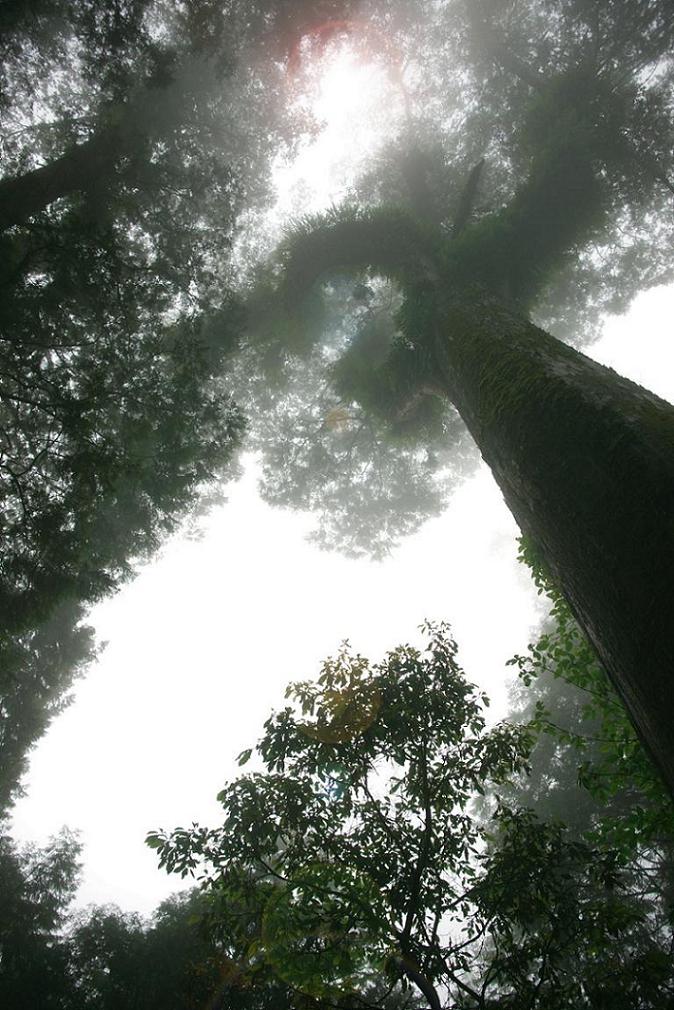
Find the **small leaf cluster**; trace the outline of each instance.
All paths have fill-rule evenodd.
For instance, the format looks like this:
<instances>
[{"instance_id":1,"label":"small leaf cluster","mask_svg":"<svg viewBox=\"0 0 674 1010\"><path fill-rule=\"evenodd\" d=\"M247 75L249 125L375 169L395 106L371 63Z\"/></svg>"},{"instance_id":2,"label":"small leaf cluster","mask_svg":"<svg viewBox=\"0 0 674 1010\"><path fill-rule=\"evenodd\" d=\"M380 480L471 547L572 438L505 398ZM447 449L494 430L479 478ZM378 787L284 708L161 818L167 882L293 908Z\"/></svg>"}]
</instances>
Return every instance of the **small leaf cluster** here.
<instances>
[{"instance_id":1,"label":"small leaf cluster","mask_svg":"<svg viewBox=\"0 0 674 1010\"><path fill-rule=\"evenodd\" d=\"M531 569L540 594L546 595L551 604L549 628L529 648L526 654L513 657L508 664L515 667L523 684L533 691L540 680L539 696L535 701L531 728L550 737L558 752L547 755L551 773L565 766L575 770L578 785L593 801L594 809L586 826L596 838L603 838L617 846L626 861L637 851L660 846L664 840L674 838L674 809L663 783L635 732L622 703L588 640L578 625L567 604L540 563L534 545L523 539L519 556ZM560 718L558 694L549 686L555 682L574 690L578 710L573 719Z\"/></svg>"}]
</instances>

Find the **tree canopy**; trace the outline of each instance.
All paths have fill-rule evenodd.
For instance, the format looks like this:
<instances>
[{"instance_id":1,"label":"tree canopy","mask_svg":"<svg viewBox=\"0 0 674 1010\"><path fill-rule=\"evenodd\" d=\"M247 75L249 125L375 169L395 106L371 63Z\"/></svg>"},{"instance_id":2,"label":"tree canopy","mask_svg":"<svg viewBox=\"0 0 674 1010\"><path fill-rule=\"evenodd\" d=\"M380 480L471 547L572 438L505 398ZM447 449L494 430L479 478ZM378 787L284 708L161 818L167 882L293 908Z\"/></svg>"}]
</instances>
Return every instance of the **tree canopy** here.
<instances>
[{"instance_id":1,"label":"tree canopy","mask_svg":"<svg viewBox=\"0 0 674 1010\"><path fill-rule=\"evenodd\" d=\"M319 285L344 274L354 276L360 293L369 277L381 277L396 286L401 299L389 331L359 314L349 341L320 357L334 396L304 385L308 413L302 425L293 386L287 400L297 434L283 455L272 455L275 474L267 482L275 498L337 511L333 525L346 531L348 545L361 550L369 521L381 529L370 539L379 550L400 513L406 531L428 502L435 509L442 492L428 475L446 456L433 453L435 438L456 434L457 412L490 468L523 532L533 539L612 678L671 789L674 783L670 666L674 645L669 604L652 605L668 598L674 547L668 516L674 507L674 411L670 405L586 358L531 322L537 303L569 262L601 241L620 262L624 215L642 223L630 237L633 253L642 224L672 196L656 142L664 132L671 139L671 37L658 4L648 9L642 49L627 29L636 27L620 4L607 53L601 51L606 25L574 5L558 4L547 35L558 36L557 58L543 73L531 59L525 66L506 41L496 43L488 5L465 25L472 76L481 67L475 49L514 77L518 88L498 103L509 119L498 167L510 180L493 205L470 217L485 159L475 165L454 198L453 217L418 215L419 206L349 205L301 222L288 238L254 300L252 323L263 358L284 382L288 363L321 340ZM402 453L405 468L378 465L386 434L398 440L401 427L419 442L416 452ZM355 447L362 435L377 452L365 465ZM538 7L532 4L530 45L535 44ZM389 476L395 509L382 507ZM627 68L617 58L616 43L623 45ZM337 416L354 420L351 425L328 423ZM299 472L299 491L293 486L292 468ZM317 439L306 438L306 428L320 431ZM338 463L331 466L329 443Z\"/></svg>"},{"instance_id":2,"label":"tree canopy","mask_svg":"<svg viewBox=\"0 0 674 1010\"><path fill-rule=\"evenodd\" d=\"M15 846L4 834L0 840L0 877L3 899L0 909L0 993L3 1007L13 1010L42 1006L55 1010L120 1010L131 1005L149 1009L158 1005L179 1010L204 1007L221 983L216 947L197 923L203 917L204 897L197 893L180 895L163 902L149 921L111 906L95 906L84 909L72 909L79 872L80 844L66 831L43 848Z\"/></svg>"},{"instance_id":3,"label":"tree canopy","mask_svg":"<svg viewBox=\"0 0 674 1010\"><path fill-rule=\"evenodd\" d=\"M348 2L41 1L5 4L0 15L0 287L0 762L0 811L16 793L29 748L63 706L72 680L96 654L85 610L124 580L234 464L241 443L263 451L263 487L268 500L322 513L321 543L378 556L440 508L481 451L553 587L557 627L518 663L525 677L553 669L594 695L588 715L603 737L595 748L574 728L555 727L541 705L523 724L486 727L483 697L464 679L448 629L430 626L426 652L403 645L375 667L345 650L325 665L319 682L293 686L289 708L272 716L256 753L264 771L244 775L222 792L225 825L149 836L168 870L206 872L207 892L167 906L152 927L108 909L66 927L65 910L76 876L76 845L66 839L43 851L20 852L3 838L0 861L11 902L1 924L0 983L18 1005L99 1006L200 1001L220 985L219 999L241 1007L458 1006L658 1006L671 997L671 817L642 745L674 790L671 575L674 564L674 408L581 354L603 310L624 308L636 291L672 277L674 23L664 0L446 0L423 9L381 0L365 11ZM311 127L287 96L307 52L327 52L344 37L388 66L405 125L342 206L297 221L268 263L243 263L238 241L268 197L269 164ZM574 745L587 747L580 781L610 809L609 821L589 802L570 828L518 806L523 797L569 807L569 755ZM475 791L495 807L488 823L473 814ZM547 765L542 770L533 735L547 726ZM584 636L592 643L618 694L605 685ZM636 730L625 724L617 698L627 705ZM533 760L539 779L519 780Z\"/></svg>"},{"instance_id":4,"label":"tree canopy","mask_svg":"<svg viewBox=\"0 0 674 1010\"><path fill-rule=\"evenodd\" d=\"M395 249L444 248L452 262L442 284L479 283L512 300L548 330L578 346L593 338L600 312L623 310L637 291L671 277L672 195L667 169L671 162L671 29L664 5L602 4L528 3L443 3L421 13L387 7L387 43L372 47L383 62L404 64L405 121L400 136L392 140L357 186L340 216L347 219L349 209L391 211L391 230L375 253L362 244L363 228L328 238L329 214L323 222L324 258L314 259L317 239L300 247L300 237L322 225L309 219L291 233L296 277L301 276L301 255L309 267L302 293L313 279L332 281L345 272L357 278L340 291L324 324L317 324L315 298L304 322L281 323L275 310L268 326L257 325L258 361L246 371L265 370L265 385L254 400L265 420L251 431L255 443L269 454L262 489L272 502L316 509L322 518L321 542L357 553L383 551L428 515L437 513L472 462L456 412L433 396L433 382L411 365L409 350L432 315L433 298L420 277L406 293L407 313L388 287L382 298L367 294L373 277L389 276ZM270 382L280 387L271 407L280 438L268 421ZM403 208L416 223L411 235L397 225ZM399 510L384 505L387 489ZM385 349L392 341L397 353L388 359ZM328 423L341 410L342 424ZM407 501L398 489L405 482Z\"/></svg>"},{"instance_id":5,"label":"tree canopy","mask_svg":"<svg viewBox=\"0 0 674 1010\"><path fill-rule=\"evenodd\" d=\"M344 997L364 1006L382 1005L373 994L377 985L402 995L416 990L430 1007L544 1007L661 1006L674 985L668 949L672 934L667 889L647 856L653 837L635 811L619 811L610 834L589 836L504 799L517 776L526 772L537 734L535 723L485 725L486 697L467 681L456 660L456 647L446 627L427 626L425 648L400 647L375 666L345 649L324 664L318 679L289 686L289 706L272 714L254 751L258 770L242 775L220 792L224 822L217 828L192 827L148 836L166 870L199 876L211 903L211 926L241 983L260 990L280 982L292 993L308 996L318 1005L340 1005ZM660 789L659 838L672 838L672 808L651 768L653 788ZM492 813L477 817L473 805L476 794L483 794ZM623 844L636 815L640 848ZM250 762L253 750L239 756L240 765Z\"/></svg>"},{"instance_id":6,"label":"tree canopy","mask_svg":"<svg viewBox=\"0 0 674 1010\"><path fill-rule=\"evenodd\" d=\"M66 835L43 849L20 849L3 836L0 852L4 915L0 915L0 986L4 1005L98 1008L211 1005L236 1010L317 1010L323 1008L397 1010L425 1007L588 1007L661 1007L671 996L671 880L672 806L582 636L558 596L551 625L526 656L513 658L525 686L535 675L546 709L536 706L520 723L485 725L487 698L464 678L448 628L428 626L426 648L402 646L374 665L345 648L324 663L319 679L289 686L287 707L270 715L258 745L239 755L239 764L258 766L226 786L219 796L225 812L223 826L151 834L149 840L169 870L201 876L201 889L163 903L150 920L109 907L70 911L78 869L78 844ZM550 669L580 686L592 712L562 708L543 681ZM552 739L557 754L542 767L539 754ZM571 784L580 759L583 763L580 791Z\"/></svg>"},{"instance_id":7,"label":"tree canopy","mask_svg":"<svg viewBox=\"0 0 674 1010\"><path fill-rule=\"evenodd\" d=\"M3 6L0 199L0 511L4 533L0 550L0 699L1 803L14 794L27 751L62 705L73 677L95 656L90 634L82 625L88 607L118 586L219 482L233 474L245 421L222 376L242 331L243 311L235 286L233 251L241 217L266 196L269 158L290 142L289 121L281 114L285 94L282 61L296 33L320 4L168 4L154 0L46 2L35 5L12 4Z\"/></svg>"},{"instance_id":8,"label":"tree canopy","mask_svg":"<svg viewBox=\"0 0 674 1010\"><path fill-rule=\"evenodd\" d=\"M4 832L0 836L0 888L2 895L0 906L0 994L3 1006L18 1010L37 1005L53 1008L62 1008L70 988L67 983L67 955L58 941L58 935L73 895L77 879L79 847L74 837L64 833L42 849L35 846L18 848Z\"/></svg>"},{"instance_id":9,"label":"tree canopy","mask_svg":"<svg viewBox=\"0 0 674 1010\"><path fill-rule=\"evenodd\" d=\"M324 542L378 555L446 503L448 493L475 460L466 425L488 460L506 450L480 440L456 367L436 345L443 328L477 324L476 298L490 331L515 330L529 316L568 335L572 318L623 305L636 289L671 276L671 25L663 3L631 4L446 2L420 14L383 1L355 14L348 3L176 5L140 0L111 6L88 0L67 6L53 0L30 10L11 4L5 17L2 115L6 129L0 197L5 293L2 312L3 566L4 653L6 665L27 661L23 639L59 609L76 622L90 603L115 586L179 519L206 481L222 476L244 428L233 390L249 420L248 445L266 451L263 486L270 500L322 513ZM390 68L393 85L404 101L405 128L343 208L296 226L244 309L231 254L243 214L262 199L270 156L302 130L286 89L308 45L324 50L344 36ZM579 585L569 545L555 544L547 560L626 698L632 694L634 659L626 642L608 645L597 626L621 621L609 604L597 613L591 588ZM551 538L508 481L513 460L497 478L524 530L544 543ZM646 496L659 462L636 446L620 451L629 474L634 454L644 465L633 481ZM639 409L661 418L651 455L668 452L666 410L645 400ZM631 704L645 737L659 736L643 699ZM573 480L581 483L599 455L614 469L600 440ZM636 496L622 475L595 497ZM627 520L598 549L593 567L604 565ZM642 515L628 520L647 542L658 536ZM331 279L324 309L309 289ZM667 508L668 489L655 490L653 512ZM642 577L622 558L626 582L636 586ZM660 650L661 627L645 636ZM624 384L615 409L625 413ZM589 525L596 502L578 524ZM567 444L545 452L566 456ZM529 487L527 501L544 492Z\"/></svg>"}]
</instances>

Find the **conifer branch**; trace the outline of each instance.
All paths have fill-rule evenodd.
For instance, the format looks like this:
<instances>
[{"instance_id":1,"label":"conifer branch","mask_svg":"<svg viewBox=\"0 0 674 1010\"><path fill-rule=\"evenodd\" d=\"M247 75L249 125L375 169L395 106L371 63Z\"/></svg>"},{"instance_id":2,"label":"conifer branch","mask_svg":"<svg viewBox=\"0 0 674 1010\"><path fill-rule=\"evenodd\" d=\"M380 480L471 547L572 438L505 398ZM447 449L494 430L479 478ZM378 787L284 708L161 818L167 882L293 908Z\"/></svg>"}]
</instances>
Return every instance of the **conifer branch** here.
<instances>
[{"instance_id":1,"label":"conifer branch","mask_svg":"<svg viewBox=\"0 0 674 1010\"><path fill-rule=\"evenodd\" d=\"M283 287L287 296L293 299L307 292L315 283L328 274L341 272L356 273L369 270L398 281L409 281L421 278L438 280L436 244L413 217L401 208L392 207L360 211L352 208L335 209L327 214L301 220L285 243Z\"/></svg>"}]
</instances>

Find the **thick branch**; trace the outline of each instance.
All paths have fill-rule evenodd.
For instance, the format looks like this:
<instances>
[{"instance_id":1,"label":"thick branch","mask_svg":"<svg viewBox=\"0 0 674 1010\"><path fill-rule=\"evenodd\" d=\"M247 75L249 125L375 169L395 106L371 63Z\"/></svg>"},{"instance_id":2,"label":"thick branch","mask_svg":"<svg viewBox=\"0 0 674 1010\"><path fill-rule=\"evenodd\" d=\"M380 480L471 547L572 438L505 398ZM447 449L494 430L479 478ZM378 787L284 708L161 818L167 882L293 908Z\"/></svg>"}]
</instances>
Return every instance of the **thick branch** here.
<instances>
[{"instance_id":1,"label":"thick branch","mask_svg":"<svg viewBox=\"0 0 674 1010\"><path fill-rule=\"evenodd\" d=\"M467 227L451 244L449 258L452 280L459 285L479 283L502 297L506 297L529 309L541 287L565 253L587 241L601 216L602 200L601 182L596 175L584 130L559 139L555 152L544 151L533 163L528 177L520 186L507 207Z\"/></svg>"},{"instance_id":2,"label":"thick branch","mask_svg":"<svg viewBox=\"0 0 674 1010\"><path fill-rule=\"evenodd\" d=\"M56 200L76 192L87 192L111 177L123 159L134 153L146 138L160 136L190 114L191 86L189 82L190 67L187 61L181 73L168 82L158 83L148 78L126 102L112 111L116 120L108 125L99 125L90 138L72 147L59 157L20 176L0 179L0 232L12 226L25 223Z\"/></svg>"},{"instance_id":3,"label":"thick branch","mask_svg":"<svg viewBox=\"0 0 674 1010\"><path fill-rule=\"evenodd\" d=\"M286 242L284 286L286 296L291 302L306 293L321 278L340 272L354 273L369 269L388 277L412 279L416 278L437 279L435 244L408 212L398 208L383 208L365 212L355 210L339 212L304 222Z\"/></svg>"},{"instance_id":4,"label":"thick branch","mask_svg":"<svg viewBox=\"0 0 674 1010\"><path fill-rule=\"evenodd\" d=\"M417 968L412 965L406 957L399 957L395 959L397 965L400 969L417 987L429 1002L431 1010L442 1010L440 1000L437 992L435 988L432 984Z\"/></svg>"},{"instance_id":5,"label":"thick branch","mask_svg":"<svg viewBox=\"0 0 674 1010\"><path fill-rule=\"evenodd\" d=\"M85 191L100 182L101 177L112 173L125 151L122 132L119 127L109 127L102 130L83 143L72 148L62 156L41 167L17 177L0 179L0 231L27 221L58 199L78 191Z\"/></svg>"}]
</instances>

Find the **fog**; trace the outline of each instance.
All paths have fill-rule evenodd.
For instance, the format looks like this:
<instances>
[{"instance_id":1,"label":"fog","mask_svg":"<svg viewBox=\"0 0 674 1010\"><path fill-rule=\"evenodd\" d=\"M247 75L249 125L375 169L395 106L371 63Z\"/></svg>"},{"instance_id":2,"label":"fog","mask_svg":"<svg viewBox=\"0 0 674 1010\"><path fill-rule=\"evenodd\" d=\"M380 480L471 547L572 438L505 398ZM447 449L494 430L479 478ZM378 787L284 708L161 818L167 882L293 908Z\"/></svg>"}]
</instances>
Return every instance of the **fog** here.
<instances>
[{"instance_id":1,"label":"fog","mask_svg":"<svg viewBox=\"0 0 674 1010\"><path fill-rule=\"evenodd\" d=\"M112 902L148 913L182 882L157 871L155 854L143 847L148 829L218 821L217 791L237 772L235 757L259 738L263 721L282 700L288 682L317 675L320 660L334 653L343 639L374 660L399 643L419 640L418 627L424 618L450 621L460 648L460 656L468 677L484 686L494 700L493 718L503 717L507 710L508 657L525 648L545 610L524 568L516 560L518 531L486 467L462 487L444 517L431 521L383 563L346 559L317 550L304 540L313 519L269 508L255 495L256 461L248 459L244 479L227 489L228 502L207 517L200 540L175 538L133 582L91 614L100 639L109 644L77 690L75 700L34 751L25 799L17 803L13 825L18 838L42 841L66 824L81 832L86 867L79 902ZM628 315L606 320L604 337L592 349L593 356L674 401L672 334L674 288L661 288L640 297Z\"/></svg>"},{"instance_id":2,"label":"fog","mask_svg":"<svg viewBox=\"0 0 674 1010\"><path fill-rule=\"evenodd\" d=\"M499 341L521 351L538 327L674 404L671 129L671 56L660 20L635 31L627 8L607 35L609 13L548 16L545 6L531 0L524 11L479 13L461 3L344 5L344 17L316 22L310 5L246 6L193 18L190 5L154 4L122 28L45 9L34 24L9 15L12 45L6 46L0 221L7 305L0 313L0 423L4 536L0 598L7 601L0 682L0 785L7 793L8 831L18 844L44 845L65 826L83 843L75 910L108 905L149 917L164 898L195 883L161 871L146 833L221 822L217 792L241 774L236 756L254 746L290 682L313 678L344 641L374 662L401 643L421 644L423 621L449 622L467 679L488 692L490 726L511 714L512 659L537 638L550 609L518 555L520 531L496 481L524 513L551 499L535 482L550 462L530 416L502 447L496 418L540 397L540 419L557 404L555 384L501 390L499 368L481 370ZM613 631L596 625L591 591L575 611L610 668ZM585 471L612 489L610 452L631 434L628 422ZM638 724L638 734L663 769L665 748ZM45 934L48 946L71 928L60 911ZM576 573L561 551L558 572L574 587ZM525 439L542 455L526 476ZM645 412L648 450L661 437ZM585 495L572 476L561 500ZM583 457L582 439L567 447L569 458ZM88 625L99 655L89 663ZM0 997L4 943L0 913ZM75 672L71 702L59 711ZM535 964L543 981L547 952Z\"/></svg>"}]
</instances>

